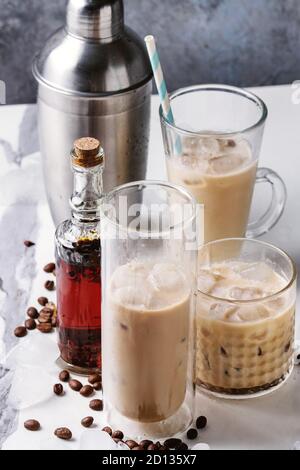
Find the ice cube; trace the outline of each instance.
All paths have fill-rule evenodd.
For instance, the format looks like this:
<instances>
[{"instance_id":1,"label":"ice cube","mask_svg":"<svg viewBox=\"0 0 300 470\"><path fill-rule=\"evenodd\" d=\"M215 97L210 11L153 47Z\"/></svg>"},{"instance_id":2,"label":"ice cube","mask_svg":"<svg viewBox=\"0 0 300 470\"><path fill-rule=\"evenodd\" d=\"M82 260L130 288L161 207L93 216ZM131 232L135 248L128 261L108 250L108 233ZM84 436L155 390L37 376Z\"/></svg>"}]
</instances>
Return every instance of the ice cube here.
<instances>
[{"instance_id":1,"label":"ice cube","mask_svg":"<svg viewBox=\"0 0 300 470\"><path fill-rule=\"evenodd\" d=\"M139 288L139 286L143 284L147 275L147 270L145 264L140 263L133 261L125 265L119 266L114 273L112 277L112 286L116 288L121 287L125 287L129 286Z\"/></svg>"},{"instance_id":2,"label":"ice cube","mask_svg":"<svg viewBox=\"0 0 300 470\"><path fill-rule=\"evenodd\" d=\"M55 371L55 361L59 355L59 351L56 343L54 340L42 335L38 332L32 331L29 337L25 338L14 347L8 354L5 361L6 366L10 369L14 369L21 366L29 366L45 368L49 371Z\"/></svg>"},{"instance_id":3,"label":"ice cube","mask_svg":"<svg viewBox=\"0 0 300 470\"><path fill-rule=\"evenodd\" d=\"M149 275L148 280L150 284L154 289L156 291L171 292L182 291L185 286L186 282L183 274L174 264L162 263L156 263L153 267Z\"/></svg>"},{"instance_id":4,"label":"ice cube","mask_svg":"<svg viewBox=\"0 0 300 470\"><path fill-rule=\"evenodd\" d=\"M240 287L232 287L229 294L231 299L238 300L253 300L262 298L264 296L264 292L260 288L256 287L248 287L244 288Z\"/></svg>"},{"instance_id":5,"label":"ice cube","mask_svg":"<svg viewBox=\"0 0 300 470\"><path fill-rule=\"evenodd\" d=\"M199 450L199 451L203 450L207 451L205 450L210 450L210 448L208 444L204 443L199 443L195 445L194 445L191 450Z\"/></svg>"},{"instance_id":6,"label":"ice cube","mask_svg":"<svg viewBox=\"0 0 300 470\"><path fill-rule=\"evenodd\" d=\"M228 321L234 321L238 318L236 316L238 311L238 307L234 305L232 305L228 303L215 303L217 304L213 304L210 308L210 316L211 316L216 319Z\"/></svg>"},{"instance_id":7,"label":"ice cube","mask_svg":"<svg viewBox=\"0 0 300 470\"><path fill-rule=\"evenodd\" d=\"M257 262L255 263L245 263L237 264L236 270L240 276L248 280L258 281L263 282L270 282L274 277L274 273L273 269L264 262Z\"/></svg>"},{"instance_id":8,"label":"ice cube","mask_svg":"<svg viewBox=\"0 0 300 470\"><path fill-rule=\"evenodd\" d=\"M198 289L202 292L206 293L210 293L213 288L216 284L217 280L215 275L209 271L204 269L200 269L198 272Z\"/></svg>"},{"instance_id":9,"label":"ice cube","mask_svg":"<svg viewBox=\"0 0 300 470\"><path fill-rule=\"evenodd\" d=\"M197 156L200 156L208 160L217 156L220 154L220 145L218 139L217 139L213 137L204 137L202 138L197 140L196 151Z\"/></svg>"},{"instance_id":10,"label":"ice cube","mask_svg":"<svg viewBox=\"0 0 300 470\"><path fill-rule=\"evenodd\" d=\"M110 436L109 434L103 431L93 430L87 430L82 433L80 439L80 450L117 450L118 446Z\"/></svg>"},{"instance_id":11,"label":"ice cube","mask_svg":"<svg viewBox=\"0 0 300 470\"><path fill-rule=\"evenodd\" d=\"M234 171L238 169L243 166L244 162L244 159L239 155L231 154L227 155L227 154L215 157L210 159L210 167L213 173L218 174L226 174Z\"/></svg>"},{"instance_id":12,"label":"ice cube","mask_svg":"<svg viewBox=\"0 0 300 470\"><path fill-rule=\"evenodd\" d=\"M262 304L258 304L256 305L248 306L244 306L240 307L238 312L238 316L241 321L254 321L264 319L266 319L272 316L271 312L263 305Z\"/></svg>"},{"instance_id":13,"label":"ice cube","mask_svg":"<svg viewBox=\"0 0 300 470\"><path fill-rule=\"evenodd\" d=\"M152 298L152 292L146 287L144 282L144 286L139 286L139 290L135 287L124 287L116 289L112 294L112 296L116 302L125 306L133 306L139 308L149 308Z\"/></svg>"},{"instance_id":14,"label":"ice cube","mask_svg":"<svg viewBox=\"0 0 300 470\"><path fill-rule=\"evenodd\" d=\"M21 410L34 405L45 401L49 399L53 396L53 377L47 373L42 368L22 365L22 367L18 367L13 374L12 383L8 398L8 403L16 409Z\"/></svg>"}]
</instances>

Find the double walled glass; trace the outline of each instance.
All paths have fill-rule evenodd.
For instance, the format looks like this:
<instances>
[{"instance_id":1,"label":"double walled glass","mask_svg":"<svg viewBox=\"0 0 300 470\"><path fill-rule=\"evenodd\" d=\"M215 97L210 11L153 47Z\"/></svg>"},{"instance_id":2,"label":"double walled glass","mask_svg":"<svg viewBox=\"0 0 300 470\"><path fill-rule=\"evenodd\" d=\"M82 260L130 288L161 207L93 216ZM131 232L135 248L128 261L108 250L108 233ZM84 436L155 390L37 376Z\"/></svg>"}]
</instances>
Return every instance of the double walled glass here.
<instances>
[{"instance_id":1,"label":"double walled glass","mask_svg":"<svg viewBox=\"0 0 300 470\"><path fill-rule=\"evenodd\" d=\"M267 168L257 168L264 128L268 113L265 103L251 92L234 87L222 85L203 85L184 88L171 94L170 98L175 124L168 121L160 108L160 114L168 177L171 182L183 186L191 192L199 203L204 205L205 227L205 242L223 238L244 237L254 238L269 231L279 219L284 209L286 198L286 188L280 177L273 171ZM255 182L268 185L273 193L269 206L264 203L263 215L258 220L248 223L253 191Z\"/></svg>"},{"instance_id":2,"label":"double walled glass","mask_svg":"<svg viewBox=\"0 0 300 470\"><path fill-rule=\"evenodd\" d=\"M102 321L102 371L104 399L107 422L113 429L120 428L130 437L156 437L171 436L185 430L193 419L195 355L194 329L197 247L196 220L196 205L194 199L185 190L166 183L143 181L120 186L107 195L103 203L101 228L102 238L102 284L103 288Z\"/></svg>"},{"instance_id":3,"label":"double walled glass","mask_svg":"<svg viewBox=\"0 0 300 470\"><path fill-rule=\"evenodd\" d=\"M207 243L199 251L198 289L196 318L197 338L196 381L198 385L211 392L229 398L246 398L267 393L281 386L289 376L293 368L295 329L296 271L294 264L288 255L276 247L259 241L243 239L229 239Z\"/></svg>"}]
</instances>

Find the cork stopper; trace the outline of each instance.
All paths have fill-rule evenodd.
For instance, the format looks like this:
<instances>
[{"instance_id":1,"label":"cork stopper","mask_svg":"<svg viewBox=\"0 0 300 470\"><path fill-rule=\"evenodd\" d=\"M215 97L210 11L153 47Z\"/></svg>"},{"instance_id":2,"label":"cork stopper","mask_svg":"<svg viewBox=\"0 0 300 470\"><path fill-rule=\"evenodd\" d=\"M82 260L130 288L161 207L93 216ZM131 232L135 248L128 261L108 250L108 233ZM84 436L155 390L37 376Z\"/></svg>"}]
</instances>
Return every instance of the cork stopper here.
<instances>
[{"instance_id":1,"label":"cork stopper","mask_svg":"<svg viewBox=\"0 0 300 470\"><path fill-rule=\"evenodd\" d=\"M82 167L87 168L99 165L103 162L103 152L99 140L89 137L78 138L74 143L74 149L72 153L72 163Z\"/></svg>"}]
</instances>

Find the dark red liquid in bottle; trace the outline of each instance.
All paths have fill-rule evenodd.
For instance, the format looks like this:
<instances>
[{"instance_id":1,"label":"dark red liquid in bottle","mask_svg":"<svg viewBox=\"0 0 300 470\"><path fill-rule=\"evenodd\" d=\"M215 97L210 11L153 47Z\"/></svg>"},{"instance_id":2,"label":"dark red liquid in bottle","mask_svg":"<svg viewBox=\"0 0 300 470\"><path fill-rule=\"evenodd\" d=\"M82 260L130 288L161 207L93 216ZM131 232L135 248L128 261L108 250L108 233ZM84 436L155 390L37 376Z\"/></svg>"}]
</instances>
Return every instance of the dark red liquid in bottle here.
<instances>
[{"instance_id":1,"label":"dark red liquid in bottle","mask_svg":"<svg viewBox=\"0 0 300 470\"><path fill-rule=\"evenodd\" d=\"M59 347L62 359L73 366L86 369L101 369L101 298L100 239L92 240L84 239L73 243L73 248L67 248L60 245L56 251L56 260L58 323Z\"/></svg>"}]
</instances>

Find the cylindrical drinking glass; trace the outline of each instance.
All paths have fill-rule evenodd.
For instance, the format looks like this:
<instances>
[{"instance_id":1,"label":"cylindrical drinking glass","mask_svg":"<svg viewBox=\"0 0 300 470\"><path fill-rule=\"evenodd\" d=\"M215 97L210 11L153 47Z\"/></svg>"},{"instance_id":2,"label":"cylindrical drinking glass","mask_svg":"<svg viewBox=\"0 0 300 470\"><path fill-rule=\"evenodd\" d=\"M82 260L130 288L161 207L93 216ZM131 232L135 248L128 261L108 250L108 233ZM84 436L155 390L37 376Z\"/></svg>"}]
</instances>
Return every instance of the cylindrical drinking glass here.
<instances>
[{"instance_id":1,"label":"cylindrical drinking glass","mask_svg":"<svg viewBox=\"0 0 300 470\"><path fill-rule=\"evenodd\" d=\"M199 251L198 290L196 314L197 341L196 374L197 384L211 392L229 398L246 398L267 393L281 386L289 376L293 367L295 329L296 269L294 263L287 254L278 248L259 241L244 239L228 239L207 243Z\"/></svg>"},{"instance_id":2,"label":"cylindrical drinking glass","mask_svg":"<svg viewBox=\"0 0 300 470\"><path fill-rule=\"evenodd\" d=\"M222 85L201 85L181 89L171 94L170 98L175 124L167 121L160 107L160 115L169 181L183 186L191 192L199 203L204 205L205 228L204 226L205 242L223 238L244 237L254 238L267 232L277 223L283 211L286 200L286 188L281 178L272 170L265 168L257 168L264 127L268 112L265 103L255 95L239 88ZM248 225L248 221L255 182L260 183L268 183L272 191L272 198L268 207L264 201L263 216Z\"/></svg>"},{"instance_id":3,"label":"cylindrical drinking glass","mask_svg":"<svg viewBox=\"0 0 300 470\"><path fill-rule=\"evenodd\" d=\"M142 181L118 187L106 196L103 203L101 224L103 301L102 306L102 372L105 409L108 424L114 429L119 428L131 437L154 437L170 436L185 430L193 419L195 356L194 329L197 247L196 220L196 204L192 196L183 189L166 183Z\"/></svg>"}]
</instances>

